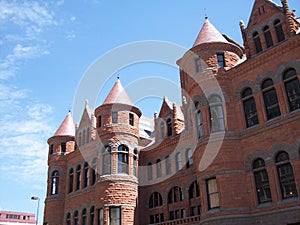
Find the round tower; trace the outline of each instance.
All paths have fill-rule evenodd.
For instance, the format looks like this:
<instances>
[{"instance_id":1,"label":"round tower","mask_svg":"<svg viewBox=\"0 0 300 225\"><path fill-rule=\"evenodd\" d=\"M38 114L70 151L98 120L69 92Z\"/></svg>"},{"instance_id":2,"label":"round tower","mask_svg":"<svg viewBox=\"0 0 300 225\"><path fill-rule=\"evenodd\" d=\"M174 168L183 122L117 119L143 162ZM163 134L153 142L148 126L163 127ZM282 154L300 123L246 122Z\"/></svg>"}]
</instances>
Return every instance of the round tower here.
<instances>
[{"instance_id":1,"label":"round tower","mask_svg":"<svg viewBox=\"0 0 300 225\"><path fill-rule=\"evenodd\" d=\"M142 113L138 108L134 106L132 102L118 78L102 105L95 109L95 114L97 121L97 131L100 142L100 155L101 167L98 171L100 174L99 182L105 189L105 193L101 193L101 201L103 202L104 214L104 221L112 220L111 216L118 214L116 217L121 217L122 224L134 224L134 214L138 190L137 170L138 160L139 123L139 119Z\"/></svg>"},{"instance_id":2,"label":"round tower","mask_svg":"<svg viewBox=\"0 0 300 225\"><path fill-rule=\"evenodd\" d=\"M48 159L48 165L47 196L45 202L45 207L44 220L48 225L55 224L64 224L61 220L64 216L64 200L66 185L65 173L67 164L65 155L75 150L75 124L72 117L70 112L69 112L53 136L48 139L49 150Z\"/></svg>"}]
</instances>

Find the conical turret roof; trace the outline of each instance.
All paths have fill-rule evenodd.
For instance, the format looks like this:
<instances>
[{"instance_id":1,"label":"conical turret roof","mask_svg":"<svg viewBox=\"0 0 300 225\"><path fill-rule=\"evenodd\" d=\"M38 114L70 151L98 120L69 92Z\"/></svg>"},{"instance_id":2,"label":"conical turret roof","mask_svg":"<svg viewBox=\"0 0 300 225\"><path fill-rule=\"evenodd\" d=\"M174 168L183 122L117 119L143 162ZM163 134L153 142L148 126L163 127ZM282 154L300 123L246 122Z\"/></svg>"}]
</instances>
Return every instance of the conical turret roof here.
<instances>
[{"instance_id":1,"label":"conical turret roof","mask_svg":"<svg viewBox=\"0 0 300 225\"><path fill-rule=\"evenodd\" d=\"M228 42L220 32L212 25L208 19L207 17L195 41L193 47L204 43L219 42L228 43Z\"/></svg>"},{"instance_id":2,"label":"conical turret roof","mask_svg":"<svg viewBox=\"0 0 300 225\"><path fill-rule=\"evenodd\" d=\"M75 136L75 125L74 121L70 112L69 112L57 130L54 135L55 136Z\"/></svg>"},{"instance_id":3,"label":"conical turret roof","mask_svg":"<svg viewBox=\"0 0 300 225\"><path fill-rule=\"evenodd\" d=\"M130 98L124 88L119 79L120 78L118 78L111 90L104 101L103 104L111 104L118 103L122 104L133 105L133 104Z\"/></svg>"}]
</instances>

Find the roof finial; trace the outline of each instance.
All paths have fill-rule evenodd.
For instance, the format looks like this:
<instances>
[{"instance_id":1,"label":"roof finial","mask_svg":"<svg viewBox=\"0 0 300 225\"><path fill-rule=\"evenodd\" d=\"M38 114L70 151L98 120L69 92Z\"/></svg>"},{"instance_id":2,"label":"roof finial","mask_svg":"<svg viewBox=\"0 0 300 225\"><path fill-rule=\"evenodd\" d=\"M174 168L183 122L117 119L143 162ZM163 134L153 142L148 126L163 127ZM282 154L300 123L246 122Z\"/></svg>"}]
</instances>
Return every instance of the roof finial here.
<instances>
[{"instance_id":1,"label":"roof finial","mask_svg":"<svg viewBox=\"0 0 300 225\"><path fill-rule=\"evenodd\" d=\"M208 18L207 12L206 8L204 8L205 16L206 21Z\"/></svg>"},{"instance_id":2,"label":"roof finial","mask_svg":"<svg viewBox=\"0 0 300 225\"><path fill-rule=\"evenodd\" d=\"M118 69L117 74L117 80L121 79L120 78L120 71Z\"/></svg>"}]
</instances>

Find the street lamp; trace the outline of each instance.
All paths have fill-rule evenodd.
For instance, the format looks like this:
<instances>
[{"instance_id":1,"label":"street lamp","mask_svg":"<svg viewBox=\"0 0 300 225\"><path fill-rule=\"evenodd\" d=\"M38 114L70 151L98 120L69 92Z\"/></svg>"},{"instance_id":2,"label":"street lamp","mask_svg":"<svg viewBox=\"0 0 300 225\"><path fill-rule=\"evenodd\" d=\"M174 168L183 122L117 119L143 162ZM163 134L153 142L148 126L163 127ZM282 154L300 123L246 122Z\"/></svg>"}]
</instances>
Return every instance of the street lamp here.
<instances>
[{"instance_id":1,"label":"street lamp","mask_svg":"<svg viewBox=\"0 0 300 225\"><path fill-rule=\"evenodd\" d=\"M32 196L31 199L32 200L38 200L37 210L36 215L36 225L38 224L38 220L39 208L40 198L36 196Z\"/></svg>"}]
</instances>

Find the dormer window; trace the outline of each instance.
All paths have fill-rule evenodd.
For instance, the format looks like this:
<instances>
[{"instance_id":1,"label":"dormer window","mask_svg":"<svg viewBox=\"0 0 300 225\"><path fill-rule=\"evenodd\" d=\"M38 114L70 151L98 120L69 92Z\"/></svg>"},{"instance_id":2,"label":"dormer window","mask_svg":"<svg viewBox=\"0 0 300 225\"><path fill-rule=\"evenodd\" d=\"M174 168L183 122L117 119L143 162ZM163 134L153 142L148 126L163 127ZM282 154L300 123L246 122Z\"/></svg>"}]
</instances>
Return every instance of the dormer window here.
<instances>
[{"instance_id":1,"label":"dormer window","mask_svg":"<svg viewBox=\"0 0 300 225\"><path fill-rule=\"evenodd\" d=\"M264 34L267 47L268 48L272 46L273 46L273 42L271 34L269 27L270 26L265 26L263 30Z\"/></svg>"},{"instance_id":2,"label":"dormer window","mask_svg":"<svg viewBox=\"0 0 300 225\"><path fill-rule=\"evenodd\" d=\"M218 68L224 68L225 67L225 63L224 54L222 53L218 54L217 55Z\"/></svg>"}]
</instances>

